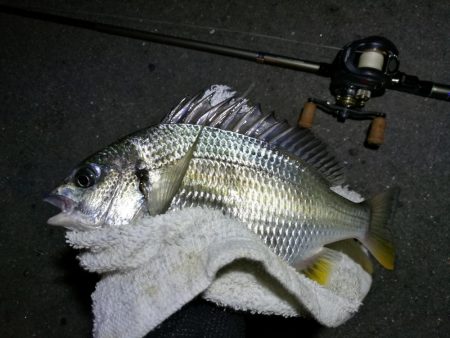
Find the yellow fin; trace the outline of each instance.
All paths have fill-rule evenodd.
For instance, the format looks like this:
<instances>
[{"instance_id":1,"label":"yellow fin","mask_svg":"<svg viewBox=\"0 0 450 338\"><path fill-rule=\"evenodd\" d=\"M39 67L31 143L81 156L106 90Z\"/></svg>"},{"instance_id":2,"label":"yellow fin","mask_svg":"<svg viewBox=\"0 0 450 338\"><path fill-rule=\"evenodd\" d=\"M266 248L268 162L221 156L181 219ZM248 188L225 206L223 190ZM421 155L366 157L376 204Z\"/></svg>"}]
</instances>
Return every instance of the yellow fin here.
<instances>
[{"instance_id":1,"label":"yellow fin","mask_svg":"<svg viewBox=\"0 0 450 338\"><path fill-rule=\"evenodd\" d=\"M393 188L379 195L368 201L368 203L371 209L371 217L368 231L365 237L360 240L382 266L391 271L394 267L394 247L391 240L391 234L388 228L388 224L392 216L399 192L399 188Z\"/></svg>"},{"instance_id":2,"label":"yellow fin","mask_svg":"<svg viewBox=\"0 0 450 338\"><path fill-rule=\"evenodd\" d=\"M362 267L367 273L372 274L373 272L373 266L369 256L363 249L360 243L353 239L348 239L328 244L326 247L343 253L350 257L354 261Z\"/></svg>"},{"instance_id":3,"label":"yellow fin","mask_svg":"<svg viewBox=\"0 0 450 338\"><path fill-rule=\"evenodd\" d=\"M304 274L304 275L322 285L326 285L328 283L330 275L333 270L335 265L341 260L342 256L337 252L333 250L326 248L322 248L318 253L307 259L301 262L296 266L298 270Z\"/></svg>"}]
</instances>

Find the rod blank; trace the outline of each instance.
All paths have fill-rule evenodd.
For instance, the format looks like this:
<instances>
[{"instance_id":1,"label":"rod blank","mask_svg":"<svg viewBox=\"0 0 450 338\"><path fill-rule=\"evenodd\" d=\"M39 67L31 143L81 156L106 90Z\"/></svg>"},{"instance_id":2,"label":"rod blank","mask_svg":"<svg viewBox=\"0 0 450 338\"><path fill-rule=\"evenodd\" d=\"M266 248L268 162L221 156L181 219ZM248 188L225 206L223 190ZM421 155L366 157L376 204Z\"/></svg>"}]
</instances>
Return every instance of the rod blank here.
<instances>
[{"instance_id":1,"label":"rod blank","mask_svg":"<svg viewBox=\"0 0 450 338\"><path fill-rule=\"evenodd\" d=\"M312 73L324 76L329 76L328 70L331 65L293 58L262 52L257 52L249 50L200 41L140 30L76 18L30 10L26 9L0 5L0 11L5 13L22 16L30 18L92 30L113 35L170 45L202 51L254 61L261 63Z\"/></svg>"}]
</instances>

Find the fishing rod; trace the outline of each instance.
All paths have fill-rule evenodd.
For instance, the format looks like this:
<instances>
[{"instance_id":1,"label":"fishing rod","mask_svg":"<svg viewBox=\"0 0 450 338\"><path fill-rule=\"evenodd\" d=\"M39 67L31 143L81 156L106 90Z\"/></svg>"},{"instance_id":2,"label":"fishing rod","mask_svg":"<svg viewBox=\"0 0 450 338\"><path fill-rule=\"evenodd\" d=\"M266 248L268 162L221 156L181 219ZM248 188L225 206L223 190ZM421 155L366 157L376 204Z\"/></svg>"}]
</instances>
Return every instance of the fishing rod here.
<instances>
[{"instance_id":1,"label":"fishing rod","mask_svg":"<svg viewBox=\"0 0 450 338\"><path fill-rule=\"evenodd\" d=\"M96 31L113 35L170 45L248 60L263 64L271 65L315 74L324 77L330 78L330 90L335 99L335 103L314 98L308 99L299 118L299 126L306 128L311 128L315 112L317 108L336 117L339 121L343 122L347 119L372 119L367 144L377 146L383 143L386 113L367 111L362 109L370 98L382 96L387 89L440 100L450 101L450 85L421 80L416 76L407 74L399 71L399 51L391 41L381 36L373 36L354 41L346 45L340 50L332 63L317 62L268 53L255 51L158 33L139 30L123 26L115 25L23 8L0 5L0 12Z\"/></svg>"}]
</instances>

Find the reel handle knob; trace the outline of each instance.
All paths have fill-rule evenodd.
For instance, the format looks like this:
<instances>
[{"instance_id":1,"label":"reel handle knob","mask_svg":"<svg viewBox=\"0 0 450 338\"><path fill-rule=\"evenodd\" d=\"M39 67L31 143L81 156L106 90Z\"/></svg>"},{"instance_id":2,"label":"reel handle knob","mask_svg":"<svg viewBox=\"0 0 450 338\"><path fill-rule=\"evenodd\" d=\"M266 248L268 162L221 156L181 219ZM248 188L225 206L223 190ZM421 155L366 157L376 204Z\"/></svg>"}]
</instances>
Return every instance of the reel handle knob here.
<instances>
[{"instance_id":1,"label":"reel handle knob","mask_svg":"<svg viewBox=\"0 0 450 338\"><path fill-rule=\"evenodd\" d=\"M386 121L385 117L375 117L372 121L367 139L368 144L376 146L381 146L384 142L384 135L386 127Z\"/></svg>"},{"instance_id":2,"label":"reel handle knob","mask_svg":"<svg viewBox=\"0 0 450 338\"><path fill-rule=\"evenodd\" d=\"M317 105L313 102L306 102L304 105L302 112L301 112L299 117L298 122L299 127L304 128L310 129L312 127L315 115L315 112L317 108Z\"/></svg>"}]
</instances>

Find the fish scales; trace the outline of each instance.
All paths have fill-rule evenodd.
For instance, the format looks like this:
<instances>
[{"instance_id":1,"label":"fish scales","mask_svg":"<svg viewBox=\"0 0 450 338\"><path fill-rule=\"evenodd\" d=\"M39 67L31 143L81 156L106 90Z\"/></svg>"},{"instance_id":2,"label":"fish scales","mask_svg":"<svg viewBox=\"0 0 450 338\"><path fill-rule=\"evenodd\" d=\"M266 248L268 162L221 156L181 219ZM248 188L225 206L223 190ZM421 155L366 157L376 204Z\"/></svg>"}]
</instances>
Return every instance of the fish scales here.
<instances>
[{"instance_id":1,"label":"fish scales","mask_svg":"<svg viewBox=\"0 0 450 338\"><path fill-rule=\"evenodd\" d=\"M361 206L362 212L353 204L331 192L327 183L319 176L315 174L305 165L261 141L227 131L193 125L160 125L146 134L133 139L138 148L150 162L151 167L158 168L180 158L194 143L198 135L198 142L178 193L174 196L170 209L200 206L206 206L216 208L244 222L250 230L259 235L277 255L291 263L297 256L306 253L316 247L345 238L360 236L365 230L360 224L368 224L368 214L366 208ZM293 244L288 234L300 239ZM154 159L165 159L161 164ZM154 144L161 145L154 148Z\"/></svg>"}]
</instances>

